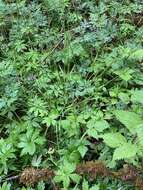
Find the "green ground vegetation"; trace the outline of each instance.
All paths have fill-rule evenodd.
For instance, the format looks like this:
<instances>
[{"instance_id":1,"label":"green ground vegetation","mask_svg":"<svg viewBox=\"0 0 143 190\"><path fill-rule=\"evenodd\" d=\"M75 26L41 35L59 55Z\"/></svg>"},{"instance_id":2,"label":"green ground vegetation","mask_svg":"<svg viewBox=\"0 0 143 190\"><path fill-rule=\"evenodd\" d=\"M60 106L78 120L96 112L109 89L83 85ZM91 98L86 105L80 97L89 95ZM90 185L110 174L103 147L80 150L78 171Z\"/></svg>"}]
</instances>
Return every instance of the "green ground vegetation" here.
<instances>
[{"instance_id":1,"label":"green ground vegetation","mask_svg":"<svg viewBox=\"0 0 143 190\"><path fill-rule=\"evenodd\" d=\"M8 176L16 175L26 167L29 166L43 168L51 167L58 171L54 181L58 183L61 189L68 190L115 190L119 189L126 190L135 189L132 185L115 180L98 178L92 181L75 174L75 168L78 163L91 160L101 160L105 162L108 167L115 170L120 168L125 164L130 164L138 167L142 167L143 147L143 39L143 5L142 0L32 0L0 0L0 177L1 185L0 190L30 190L35 189L37 190L52 189L51 185L46 182L41 182L34 187L23 187L16 181L6 182Z\"/></svg>"}]
</instances>

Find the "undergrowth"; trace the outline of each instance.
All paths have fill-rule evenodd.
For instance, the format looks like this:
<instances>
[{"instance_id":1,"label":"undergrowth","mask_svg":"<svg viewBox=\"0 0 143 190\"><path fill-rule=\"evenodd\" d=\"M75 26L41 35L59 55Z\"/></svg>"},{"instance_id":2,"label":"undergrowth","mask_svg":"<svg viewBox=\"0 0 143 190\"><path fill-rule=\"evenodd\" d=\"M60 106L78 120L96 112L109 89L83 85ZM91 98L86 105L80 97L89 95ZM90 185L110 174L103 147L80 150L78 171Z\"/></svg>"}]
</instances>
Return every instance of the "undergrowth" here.
<instances>
[{"instance_id":1,"label":"undergrowth","mask_svg":"<svg viewBox=\"0 0 143 190\"><path fill-rule=\"evenodd\" d=\"M136 190L135 184L128 184L117 180L113 180L107 177L103 179L99 177L90 181L87 175L77 174L75 170L77 166L83 162L98 160L104 162L109 169L118 170L127 164L142 170L143 144L143 35L143 4L141 0L33 0L0 0L0 137L0 190L34 190L53 189L53 185L49 182L40 182L33 187L24 187L16 180L6 180L11 176L17 175L27 167L43 168L51 168L56 171L56 175L52 182L65 190Z\"/></svg>"}]
</instances>

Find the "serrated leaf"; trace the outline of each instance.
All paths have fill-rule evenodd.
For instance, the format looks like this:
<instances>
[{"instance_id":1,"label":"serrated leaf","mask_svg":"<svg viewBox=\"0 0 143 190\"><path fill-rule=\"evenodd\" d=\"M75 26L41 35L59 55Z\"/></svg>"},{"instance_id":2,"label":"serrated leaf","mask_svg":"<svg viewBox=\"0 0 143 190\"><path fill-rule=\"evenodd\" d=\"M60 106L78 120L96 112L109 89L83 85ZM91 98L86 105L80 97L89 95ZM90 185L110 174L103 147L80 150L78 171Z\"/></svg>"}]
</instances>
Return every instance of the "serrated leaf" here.
<instances>
[{"instance_id":1,"label":"serrated leaf","mask_svg":"<svg viewBox=\"0 0 143 190\"><path fill-rule=\"evenodd\" d=\"M138 125L142 124L143 122L142 118L137 114L133 112L120 110L115 111L114 113L116 117L121 123L127 127L127 128L131 133L135 133L135 129L136 129Z\"/></svg>"},{"instance_id":2,"label":"serrated leaf","mask_svg":"<svg viewBox=\"0 0 143 190\"><path fill-rule=\"evenodd\" d=\"M126 140L124 136L119 133L106 133L108 134L101 135L101 136L106 144L111 147L114 148L119 147L125 143L126 143Z\"/></svg>"},{"instance_id":3,"label":"serrated leaf","mask_svg":"<svg viewBox=\"0 0 143 190\"><path fill-rule=\"evenodd\" d=\"M121 146L115 149L113 156L113 160L128 159L135 157L137 153L138 149L136 145L128 143L126 143Z\"/></svg>"}]
</instances>

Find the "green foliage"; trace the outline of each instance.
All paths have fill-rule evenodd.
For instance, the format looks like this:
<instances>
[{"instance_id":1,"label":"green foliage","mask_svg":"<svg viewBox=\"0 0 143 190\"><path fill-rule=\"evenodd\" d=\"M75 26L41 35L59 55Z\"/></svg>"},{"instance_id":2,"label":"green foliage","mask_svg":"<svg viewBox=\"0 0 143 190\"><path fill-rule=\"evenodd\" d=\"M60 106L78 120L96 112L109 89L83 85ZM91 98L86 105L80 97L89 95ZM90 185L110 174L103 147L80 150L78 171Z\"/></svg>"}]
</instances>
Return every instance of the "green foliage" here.
<instances>
[{"instance_id":1,"label":"green foliage","mask_svg":"<svg viewBox=\"0 0 143 190\"><path fill-rule=\"evenodd\" d=\"M143 104L143 97L142 99L143 95L143 90L136 90L132 91L131 101L134 103L138 103Z\"/></svg>"},{"instance_id":2,"label":"green foliage","mask_svg":"<svg viewBox=\"0 0 143 190\"><path fill-rule=\"evenodd\" d=\"M25 133L27 134L22 134L20 137L20 143L18 145L19 148L22 148L21 155L21 156L28 153L28 154L33 155L36 151L36 145L43 145L44 143L44 139L45 141L44 137L41 137L38 130L34 130L31 128Z\"/></svg>"},{"instance_id":3,"label":"green foliage","mask_svg":"<svg viewBox=\"0 0 143 190\"><path fill-rule=\"evenodd\" d=\"M93 119L92 119L88 121L87 124L88 129L87 132L88 135L95 138L98 138L99 133L103 132L105 129L109 128L109 125L107 121L105 120L101 120L97 121Z\"/></svg>"},{"instance_id":4,"label":"green foliage","mask_svg":"<svg viewBox=\"0 0 143 190\"><path fill-rule=\"evenodd\" d=\"M124 143L123 145L115 149L114 155L113 156L113 160L127 159L134 158L136 156L138 149L136 145L129 143Z\"/></svg>"},{"instance_id":5,"label":"green foliage","mask_svg":"<svg viewBox=\"0 0 143 190\"><path fill-rule=\"evenodd\" d=\"M142 137L142 132L141 128L142 128L143 121L139 115L133 112L125 111L121 110L117 110L113 112L115 113L117 119L129 130L130 134L135 135L137 135L137 141L134 142L133 140L134 136L127 143L127 139L119 132L113 133L109 133L101 135L101 136L106 144L112 148L116 148L115 149L113 156L113 160L127 159L131 161L129 162L133 162L135 161L131 159L135 159L137 154L141 156L142 154L142 140L141 135Z\"/></svg>"},{"instance_id":6,"label":"green foliage","mask_svg":"<svg viewBox=\"0 0 143 190\"><path fill-rule=\"evenodd\" d=\"M38 189L36 190L53 189L47 182L42 182L34 187L22 187L16 182L5 183L6 176L16 175L24 168L28 166L43 167L52 167L57 171L57 175L55 179L58 183L61 189L84 189L95 190L122 189L127 190L135 188L109 179L105 179L104 183L100 178L95 181L88 181L87 176L81 177L76 175L75 170L77 164L84 161L97 159L101 159L109 166L115 169L121 167L126 163L130 163L141 167L141 159L143 155L143 74L142 62L143 60L143 49L142 45L143 39L143 24L142 14L143 6L140 0L130 0L124 1L112 0L108 1L82 0L58 0L28 1L0 0L0 133L1 137L0 142L0 172L2 179L1 190L18 189L27 190Z\"/></svg>"},{"instance_id":7,"label":"green foliage","mask_svg":"<svg viewBox=\"0 0 143 190\"><path fill-rule=\"evenodd\" d=\"M118 111L115 111L116 118L123 124L124 124L131 133L135 133L134 132L138 126L139 125L143 123L143 119L137 114L133 112L126 111L120 110L116 110Z\"/></svg>"},{"instance_id":8,"label":"green foliage","mask_svg":"<svg viewBox=\"0 0 143 190\"><path fill-rule=\"evenodd\" d=\"M11 185L5 182L6 183L2 183L4 184L0 187L0 190L10 190L11 186Z\"/></svg>"},{"instance_id":9,"label":"green foliage","mask_svg":"<svg viewBox=\"0 0 143 190\"><path fill-rule=\"evenodd\" d=\"M12 144L5 140L1 138L0 141L0 166L1 164L0 172L3 173L1 172L7 173L8 170L12 163L9 162L10 160L15 158L16 156L14 153L15 151L12 145Z\"/></svg>"},{"instance_id":10,"label":"green foliage","mask_svg":"<svg viewBox=\"0 0 143 190\"><path fill-rule=\"evenodd\" d=\"M141 61L143 60L143 49L139 49L137 50L130 55L130 58Z\"/></svg>"},{"instance_id":11,"label":"green foliage","mask_svg":"<svg viewBox=\"0 0 143 190\"><path fill-rule=\"evenodd\" d=\"M87 190L100 190L100 189L99 185L94 185L90 188L88 183L85 179L82 184L82 189Z\"/></svg>"},{"instance_id":12,"label":"green foliage","mask_svg":"<svg viewBox=\"0 0 143 190\"><path fill-rule=\"evenodd\" d=\"M116 148L121 146L126 143L126 140L124 136L118 132L114 133L107 133L106 135L106 133L101 136L103 138L105 143L109 146L113 148Z\"/></svg>"},{"instance_id":13,"label":"green foliage","mask_svg":"<svg viewBox=\"0 0 143 190\"><path fill-rule=\"evenodd\" d=\"M68 188L70 184L70 180L71 180L76 183L79 183L80 179L80 176L74 173L72 172L74 172L76 167L74 166L76 165L66 162L65 161L64 165L59 168L59 171L57 171L57 176L55 177L55 181L57 182L61 182L63 183L63 187L66 189L68 189Z\"/></svg>"}]
</instances>

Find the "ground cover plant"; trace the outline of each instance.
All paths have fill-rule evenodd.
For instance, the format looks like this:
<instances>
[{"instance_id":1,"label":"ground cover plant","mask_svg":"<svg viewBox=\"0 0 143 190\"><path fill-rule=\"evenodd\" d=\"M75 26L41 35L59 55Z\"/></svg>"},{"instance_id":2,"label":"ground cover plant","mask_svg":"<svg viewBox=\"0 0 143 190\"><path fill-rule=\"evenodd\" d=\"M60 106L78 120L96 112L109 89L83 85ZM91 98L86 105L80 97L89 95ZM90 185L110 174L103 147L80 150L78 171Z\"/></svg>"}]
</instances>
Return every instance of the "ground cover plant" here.
<instances>
[{"instance_id":1,"label":"ground cover plant","mask_svg":"<svg viewBox=\"0 0 143 190\"><path fill-rule=\"evenodd\" d=\"M32 0L0 0L0 185L0 190L42 190L46 189L83 190L131 190L143 189L143 160L143 47L143 5L142 0Z\"/></svg>"}]
</instances>

